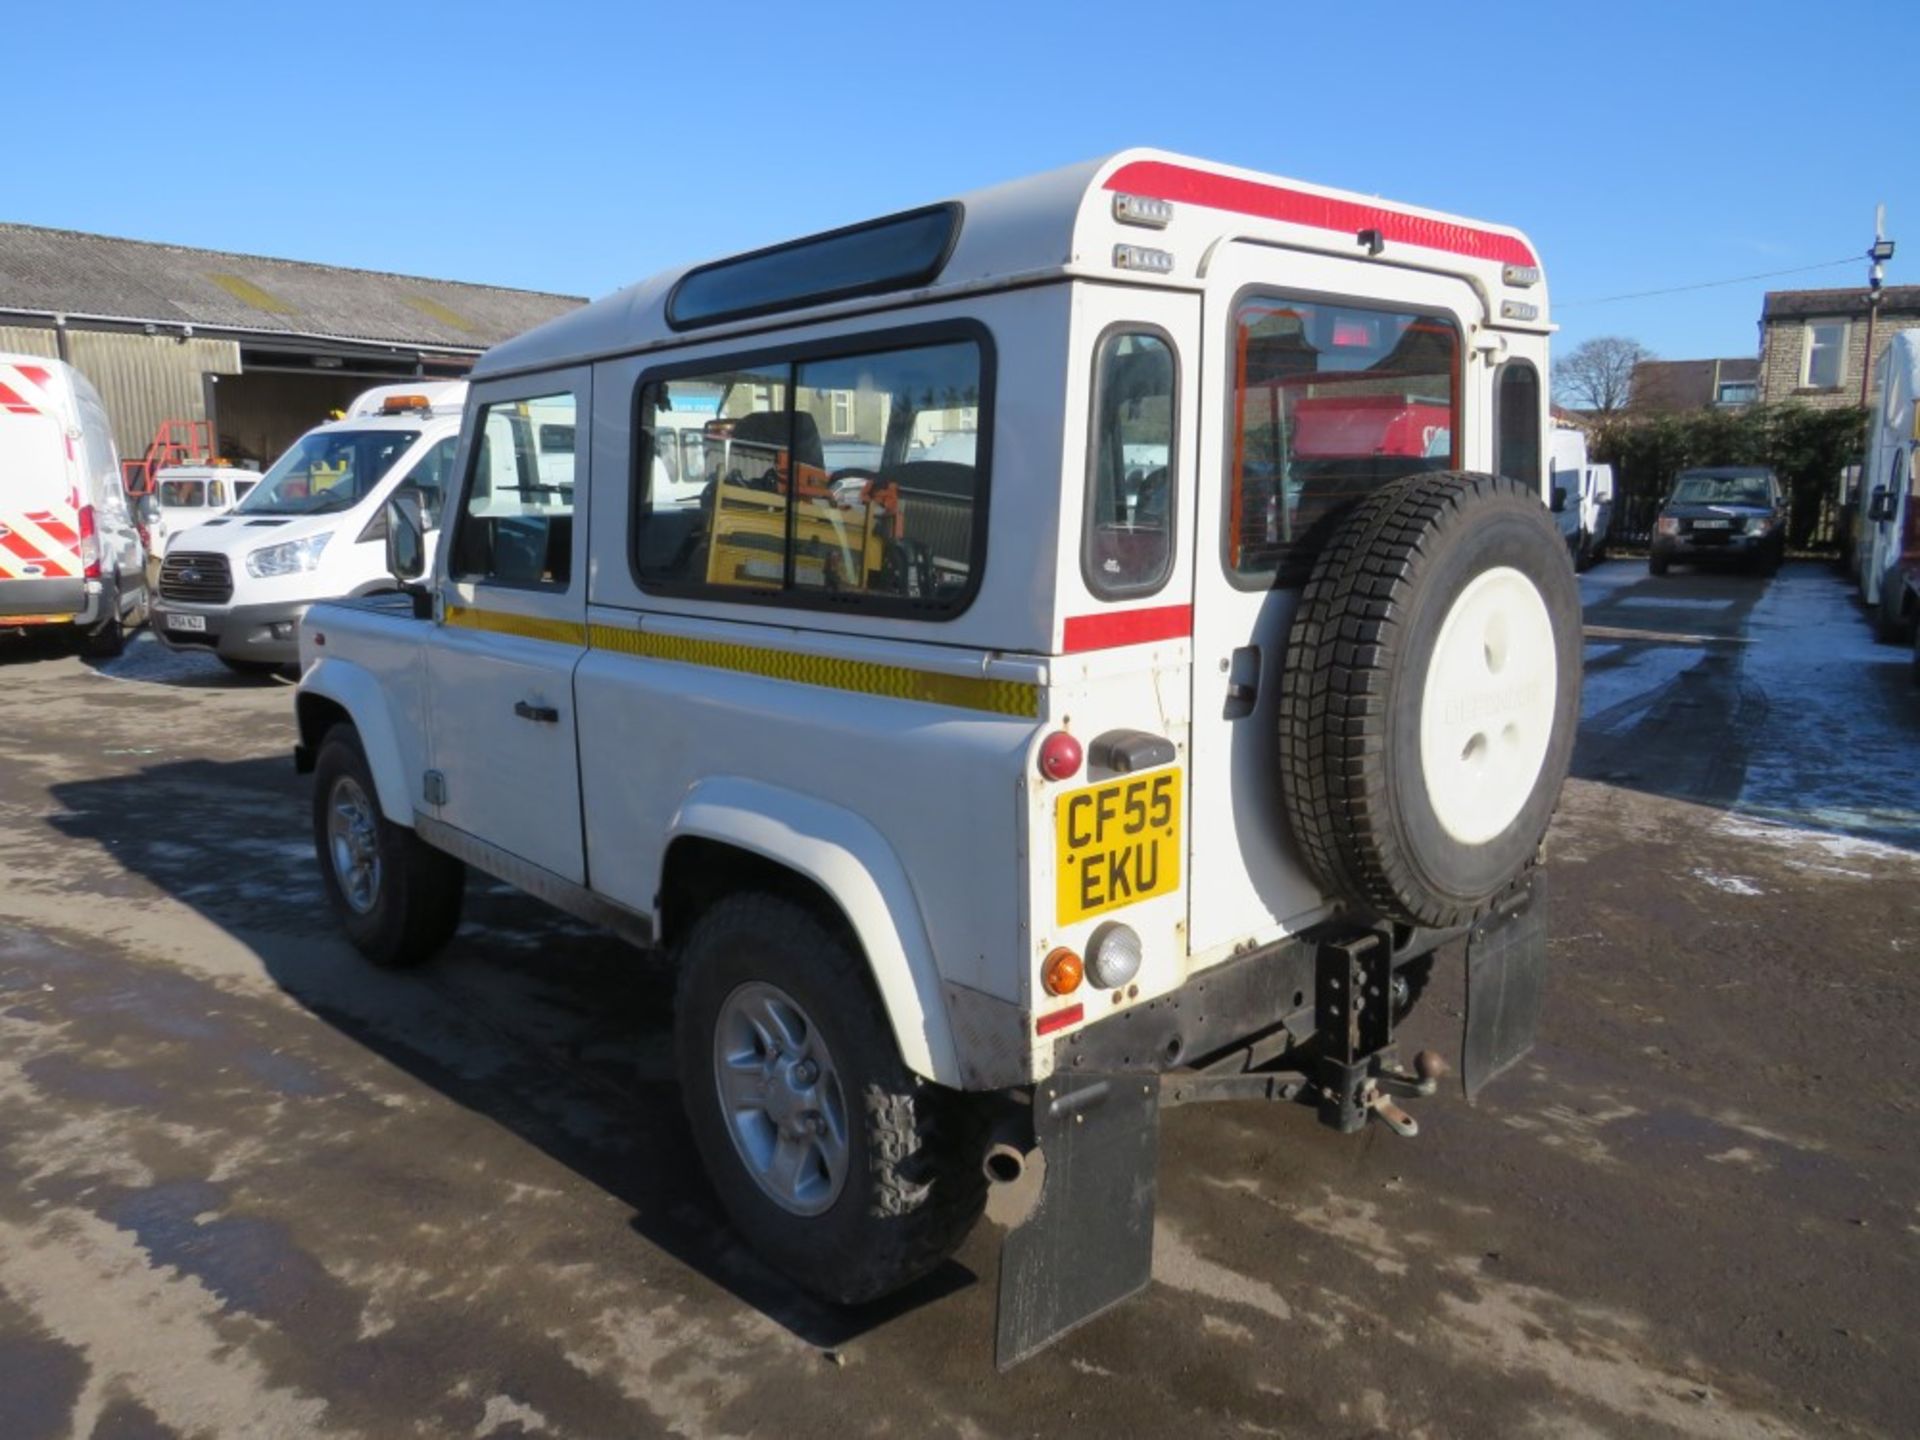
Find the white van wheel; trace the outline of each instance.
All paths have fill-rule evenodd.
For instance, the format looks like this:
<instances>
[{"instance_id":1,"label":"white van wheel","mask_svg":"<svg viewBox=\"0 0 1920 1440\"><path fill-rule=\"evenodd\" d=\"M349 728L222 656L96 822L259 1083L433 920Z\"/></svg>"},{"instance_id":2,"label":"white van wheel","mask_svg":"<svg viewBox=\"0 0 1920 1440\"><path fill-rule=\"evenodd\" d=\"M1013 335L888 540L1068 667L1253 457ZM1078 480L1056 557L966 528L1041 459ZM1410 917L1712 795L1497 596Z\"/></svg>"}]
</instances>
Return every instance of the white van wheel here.
<instances>
[{"instance_id":1,"label":"white van wheel","mask_svg":"<svg viewBox=\"0 0 1920 1440\"><path fill-rule=\"evenodd\" d=\"M1281 803L1305 861L1329 896L1371 916L1442 929L1470 923L1516 880L1537 856L1570 762L1579 710L1581 616L1578 587L1563 537L1539 498L1515 482L1484 475L1437 473L1388 484L1355 506L1318 557L1290 630L1280 708Z\"/></svg>"}]
</instances>

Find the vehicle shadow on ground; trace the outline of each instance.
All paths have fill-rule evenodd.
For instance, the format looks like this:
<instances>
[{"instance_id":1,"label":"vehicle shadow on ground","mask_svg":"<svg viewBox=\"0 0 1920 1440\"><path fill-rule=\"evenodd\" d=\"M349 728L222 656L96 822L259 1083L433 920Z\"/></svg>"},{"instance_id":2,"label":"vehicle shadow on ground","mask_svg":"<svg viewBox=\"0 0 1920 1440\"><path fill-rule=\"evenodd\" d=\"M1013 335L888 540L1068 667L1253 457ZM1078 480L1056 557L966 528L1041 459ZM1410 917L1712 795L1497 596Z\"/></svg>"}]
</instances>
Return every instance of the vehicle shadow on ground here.
<instances>
[{"instance_id":1,"label":"vehicle shadow on ground","mask_svg":"<svg viewBox=\"0 0 1920 1440\"><path fill-rule=\"evenodd\" d=\"M49 821L61 834L99 846L98 855L200 913L253 950L282 991L321 1020L417 1080L505 1128L632 1208L635 1234L814 1346L834 1348L978 1280L954 1260L911 1288L868 1307L840 1308L814 1301L758 1261L726 1224L686 1130L672 1064L672 979L668 964L472 872L463 925L444 954L418 971L382 971L361 960L336 929L322 891L307 827L310 792L287 760L275 757L231 762L188 761L50 787L64 808Z\"/></svg>"}]
</instances>

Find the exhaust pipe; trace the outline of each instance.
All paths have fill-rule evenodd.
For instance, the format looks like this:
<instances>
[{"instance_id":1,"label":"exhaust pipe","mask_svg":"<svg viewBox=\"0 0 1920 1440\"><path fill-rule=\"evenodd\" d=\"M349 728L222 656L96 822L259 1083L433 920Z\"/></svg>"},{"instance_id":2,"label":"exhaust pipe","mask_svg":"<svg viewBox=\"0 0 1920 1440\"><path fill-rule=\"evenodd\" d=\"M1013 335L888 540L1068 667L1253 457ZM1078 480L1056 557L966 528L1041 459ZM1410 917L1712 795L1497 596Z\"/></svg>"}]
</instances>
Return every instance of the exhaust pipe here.
<instances>
[{"instance_id":1,"label":"exhaust pipe","mask_svg":"<svg viewBox=\"0 0 1920 1440\"><path fill-rule=\"evenodd\" d=\"M1026 1168L1026 1152L1018 1146L1005 1142L996 1142L989 1147L983 1159L983 1170L986 1178L992 1185L1009 1185L1021 1180Z\"/></svg>"}]
</instances>

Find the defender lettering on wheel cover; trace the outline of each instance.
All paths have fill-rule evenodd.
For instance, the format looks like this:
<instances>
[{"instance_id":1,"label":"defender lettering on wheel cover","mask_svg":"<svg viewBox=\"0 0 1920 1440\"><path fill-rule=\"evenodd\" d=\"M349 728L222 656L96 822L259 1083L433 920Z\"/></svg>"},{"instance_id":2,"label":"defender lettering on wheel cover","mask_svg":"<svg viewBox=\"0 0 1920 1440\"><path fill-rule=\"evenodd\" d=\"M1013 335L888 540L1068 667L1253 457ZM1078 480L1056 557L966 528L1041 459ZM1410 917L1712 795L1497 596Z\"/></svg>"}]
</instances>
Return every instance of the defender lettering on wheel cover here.
<instances>
[{"instance_id":1,"label":"defender lettering on wheel cover","mask_svg":"<svg viewBox=\"0 0 1920 1440\"><path fill-rule=\"evenodd\" d=\"M1515 820L1535 786L1552 737L1557 666L1551 621L1539 590L1517 569L1502 567L1479 574L1457 598L1442 624L1421 701L1421 759L1429 799L1444 830L1463 844L1485 844Z\"/></svg>"},{"instance_id":2,"label":"defender lettering on wheel cover","mask_svg":"<svg viewBox=\"0 0 1920 1440\"><path fill-rule=\"evenodd\" d=\"M1477 1085L1527 1052L1541 991L1547 889L1533 869L1567 766L1579 688L1579 598L1546 494L1548 296L1537 254L1517 231L1153 151L1136 151L656 277L493 349L473 369L445 486L369 488L325 554L383 533L391 597L312 606L301 629L300 764L315 771L314 833L325 889L354 943L381 965L422 961L453 938L468 865L664 953L675 970L673 1055L690 1136L726 1216L769 1265L826 1301L865 1303L938 1270L983 1213L990 1171L1018 1228L1000 1274L1001 1358L1019 1360L1149 1281L1159 1106L1227 1097L1307 1102L1334 1128L1418 1128L1389 1096L1432 1093L1438 1066L1400 1064L1393 1036L1449 940L1472 955L1462 1050Z\"/></svg>"}]
</instances>

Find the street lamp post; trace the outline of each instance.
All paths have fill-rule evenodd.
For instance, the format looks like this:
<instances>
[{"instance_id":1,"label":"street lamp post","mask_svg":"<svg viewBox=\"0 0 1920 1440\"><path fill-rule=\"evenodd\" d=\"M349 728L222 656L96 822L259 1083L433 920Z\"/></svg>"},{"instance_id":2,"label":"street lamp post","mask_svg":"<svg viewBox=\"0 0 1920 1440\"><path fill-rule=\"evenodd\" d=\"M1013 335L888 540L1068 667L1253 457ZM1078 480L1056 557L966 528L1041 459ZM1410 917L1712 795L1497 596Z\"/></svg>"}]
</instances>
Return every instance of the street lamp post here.
<instances>
[{"instance_id":1,"label":"street lamp post","mask_svg":"<svg viewBox=\"0 0 1920 1440\"><path fill-rule=\"evenodd\" d=\"M1876 209L1875 239L1866 254L1870 262L1867 327L1861 382L1860 406L1864 409L1869 405L1870 384L1874 367L1874 343L1877 315L1881 303L1885 264L1894 255L1895 243L1884 235L1885 207L1882 203Z\"/></svg>"}]
</instances>

